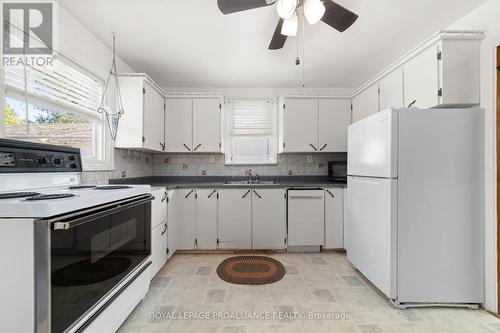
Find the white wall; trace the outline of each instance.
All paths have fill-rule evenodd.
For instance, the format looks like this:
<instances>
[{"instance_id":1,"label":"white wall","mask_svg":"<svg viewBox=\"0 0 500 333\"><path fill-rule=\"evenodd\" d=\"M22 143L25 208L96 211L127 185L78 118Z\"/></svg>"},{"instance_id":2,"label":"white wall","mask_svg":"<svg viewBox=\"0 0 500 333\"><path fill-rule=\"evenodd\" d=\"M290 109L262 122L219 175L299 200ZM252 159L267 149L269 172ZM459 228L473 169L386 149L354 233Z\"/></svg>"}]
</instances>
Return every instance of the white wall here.
<instances>
[{"instance_id":1,"label":"white wall","mask_svg":"<svg viewBox=\"0 0 500 333\"><path fill-rule=\"evenodd\" d=\"M496 79L496 47L500 45L500 23L499 19L500 9L500 0L490 0L450 26L450 30L461 30L465 29L484 30L486 36L481 48L481 105L486 110L485 125L485 271L485 299L486 297L485 308L493 312L497 312L497 295L496 242L496 145L495 141Z\"/></svg>"}]
</instances>

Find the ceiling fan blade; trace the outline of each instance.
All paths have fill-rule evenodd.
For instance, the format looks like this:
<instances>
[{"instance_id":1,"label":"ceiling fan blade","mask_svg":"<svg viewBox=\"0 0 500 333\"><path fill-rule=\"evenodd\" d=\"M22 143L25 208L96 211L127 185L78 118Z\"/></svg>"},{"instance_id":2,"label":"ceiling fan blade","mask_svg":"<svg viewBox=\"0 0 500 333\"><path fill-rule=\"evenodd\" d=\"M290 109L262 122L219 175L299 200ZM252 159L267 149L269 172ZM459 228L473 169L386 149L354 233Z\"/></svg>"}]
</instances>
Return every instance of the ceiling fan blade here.
<instances>
[{"instance_id":1,"label":"ceiling fan blade","mask_svg":"<svg viewBox=\"0 0 500 333\"><path fill-rule=\"evenodd\" d=\"M335 29L341 32L343 32L347 29L356 21L359 16L338 4L330 0L325 0L324 3L326 11L321 20Z\"/></svg>"},{"instance_id":2,"label":"ceiling fan blade","mask_svg":"<svg viewBox=\"0 0 500 333\"><path fill-rule=\"evenodd\" d=\"M271 41L268 48L270 50L275 50L283 48L287 38L287 36L281 34L281 31L284 21L285 20L280 18L275 30Z\"/></svg>"},{"instance_id":3,"label":"ceiling fan blade","mask_svg":"<svg viewBox=\"0 0 500 333\"><path fill-rule=\"evenodd\" d=\"M223 14L229 14L242 11L263 7L271 5L276 1L269 2L265 0L217 0L218 7Z\"/></svg>"}]
</instances>

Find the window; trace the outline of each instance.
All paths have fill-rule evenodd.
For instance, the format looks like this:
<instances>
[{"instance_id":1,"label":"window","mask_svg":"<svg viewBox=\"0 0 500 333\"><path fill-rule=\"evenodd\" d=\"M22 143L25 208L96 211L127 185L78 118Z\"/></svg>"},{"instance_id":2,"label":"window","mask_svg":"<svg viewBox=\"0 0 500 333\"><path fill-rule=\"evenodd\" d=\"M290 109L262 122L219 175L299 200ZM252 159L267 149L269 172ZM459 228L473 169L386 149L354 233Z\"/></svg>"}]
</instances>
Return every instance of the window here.
<instances>
[{"instance_id":1,"label":"window","mask_svg":"<svg viewBox=\"0 0 500 333\"><path fill-rule=\"evenodd\" d=\"M106 133L105 121L102 115L96 112L101 100L103 89L103 81L84 70L76 69L64 62L59 59L50 66L5 66L5 95L3 121L3 136L7 138L52 144L67 145L80 148L86 170L98 168L100 162L103 166L109 152L105 149Z\"/></svg>"},{"instance_id":2,"label":"window","mask_svg":"<svg viewBox=\"0 0 500 333\"><path fill-rule=\"evenodd\" d=\"M276 102L269 100L263 100L247 101L237 100L226 103L225 110L226 120L225 133L225 144L226 164L276 164L277 160L277 119Z\"/></svg>"}]
</instances>

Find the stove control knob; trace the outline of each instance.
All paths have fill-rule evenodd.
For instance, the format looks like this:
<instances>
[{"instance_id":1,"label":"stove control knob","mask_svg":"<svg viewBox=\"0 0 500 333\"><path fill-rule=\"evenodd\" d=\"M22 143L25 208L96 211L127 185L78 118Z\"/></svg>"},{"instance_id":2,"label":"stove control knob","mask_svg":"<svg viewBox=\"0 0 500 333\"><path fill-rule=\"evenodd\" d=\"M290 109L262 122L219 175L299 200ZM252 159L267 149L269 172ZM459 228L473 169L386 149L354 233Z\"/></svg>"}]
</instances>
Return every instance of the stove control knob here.
<instances>
[{"instance_id":1,"label":"stove control knob","mask_svg":"<svg viewBox=\"0 0 500 333\"><path fill-rule=\"evenodd\" d=\"M71 161L75 161L75 159L76 159L74 155L70 155L69 157L68 155L68 160Z\"/></svg>"},{"instance_id":2,"label":"stove control knob","mask_svg":"<svg viewBox=\"0 0 500 333\"><path fill-rule=\"evenodd\" d=\"M55 158L53 161L54 164L56 165L60 165L62 162L60 158Z\"/></svg>"},{"instance_id":3,"label":"stove control knob","mask_svg":"<svg viewBox=\"0 0 500 333\"><path fill-rule=\"evenodd\" d=\"M47 159L44 157L42 157L38 159L38 163L41 164L47 164Z\"/></svg>"},{"instance_id":4,"label":"stove control knob","mask_svg":"<svg viewBox=\"0 0 500 333\"><path fill-rule=\"evenodd\" d=\"M71 164L70 163L70 168L75 169L77 168L77 164L73 164L75 163Z\"/></svg>"}]
</instances>

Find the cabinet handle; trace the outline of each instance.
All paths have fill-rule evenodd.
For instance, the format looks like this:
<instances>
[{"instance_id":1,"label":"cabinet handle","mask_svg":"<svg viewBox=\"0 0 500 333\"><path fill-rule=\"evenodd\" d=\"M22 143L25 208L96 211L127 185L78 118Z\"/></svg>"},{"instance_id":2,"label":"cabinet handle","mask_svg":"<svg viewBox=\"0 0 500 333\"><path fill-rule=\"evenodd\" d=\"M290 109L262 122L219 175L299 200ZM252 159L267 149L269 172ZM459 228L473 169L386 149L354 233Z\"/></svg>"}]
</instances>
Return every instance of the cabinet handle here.
<instances>
[{"instance_id":1,"label":"cabinet handle","mask_svg":"<svg viewBox=\"0 0 500 333\"><path fill-rule=\"evenodd\" d=\"M320 151L323 151L327 146L327 144L324 144L320 149Z\"/></svg>"},{"instance_id":2,"label":"cabinet handle","mask_svg":"<svg viewBox=\"0 0 500 333\"><path fill-rule=\"evenodd\" d=\"M312 144L310 144L311 147L316 151L317 151L317 148Z\"/></svg>"},{"instance_id":3,"label":"cabinet handle","mask_svg":"<svg viewBox=\"0 0 500 333\"><path fill-rule=\"evenodd\" d=\"M334 194L332 194L327 188L326 192L329 193L332 198L335 198Z\"/></svg>"},{"instance_id":4,"label":"cabinet handle","mask_svg":"<svg viewBox=\"0 0 500 333\"><path fill-rule=\"evenodd\" d=\"M408 105L408 109L409 108L413 107L416 103L418 101L414 100Z\"/></svg>"},{"instance_id":5,"label":"cabinet handle","mask_svg":"<svg viewBox=\"0 0 500 333\"><path fill-rule=\"evenodd\" d=\"M259 199L263 198L262 197L262 196L258 194L255 190L252 191L256 194Z\"/></svg>"},{"instance_id":6,"label":"cabinet handle","mask_svg":"<svg viewBox=\"0 0 500 333\"><path fill-rule=\"evenodd\" d=\"M191 190L185 197L186 198L188 198L194 191L195 190Z\"/></svg>"},{"instance_id":7,"label":"cabinet handle","mask_svg":"<svg viewBox=\"0 0 500 333\"><path fill-rule=\"evenodd\" d=\"M242 198L246 198L246 197L251 191L252 190L248 190L242 197Z\"/></svg>"},{"instance_id":8,"label":"cabinet handle","mask_svg":"<svg viewBox=\"0 0 500 333\"><path fill-rule=\"evenodd\" d=\"M167 201L166 200L168 195L166 191L165 191L162 200L161 198L161 202Z\"/></svg>"},{"instance_id":9,"label":"cabinet handle","mask_svg":"<svg viewBox=\"0 0 500 333\"><path fill-rule=\"evenodd\" d=\"M160 141L160 144L162 151L165 151L165 143L161 143Z\"/></svg>"},{"instance_id":10,"label":"cabinet handle","mask_svg":"<svg viewBox=\"0 0 500 333\"><path fill-rule=\"evenodd\" d=\"M164 229L161 234L162 237L166 232L168 227L166 222L164 225Z\"/></svg>"},{"instance_id":11,"label":"cabinet handle","mask_svg":"<svg viewBox=\"0 0 500 333\"><path fill-rule=\"evenodd\" d=\"M201 147L201 144L199 144L194 148L194 152L195 151Z\"/></svg>"},{"instance_id":12,"label":"cabinet handle","mask_svg":"<svg viewBox=\"0 0 500 333\"><path fill-rule=\"evenodd\" d=\"M213 190L208 197L209 198L211 198L213 194L217 193L216 192L216 190Z\"/></svg>"},{"instance_id":13,"label":"cabinet handle","mask_svg":"<svg viewBox=\"0 0 500 333\"><path fill-rule=\"evenodd\" d=\"M182 145L189 151L191 151L191 149L185 144Z\"/></svg>"}]
</instances>

